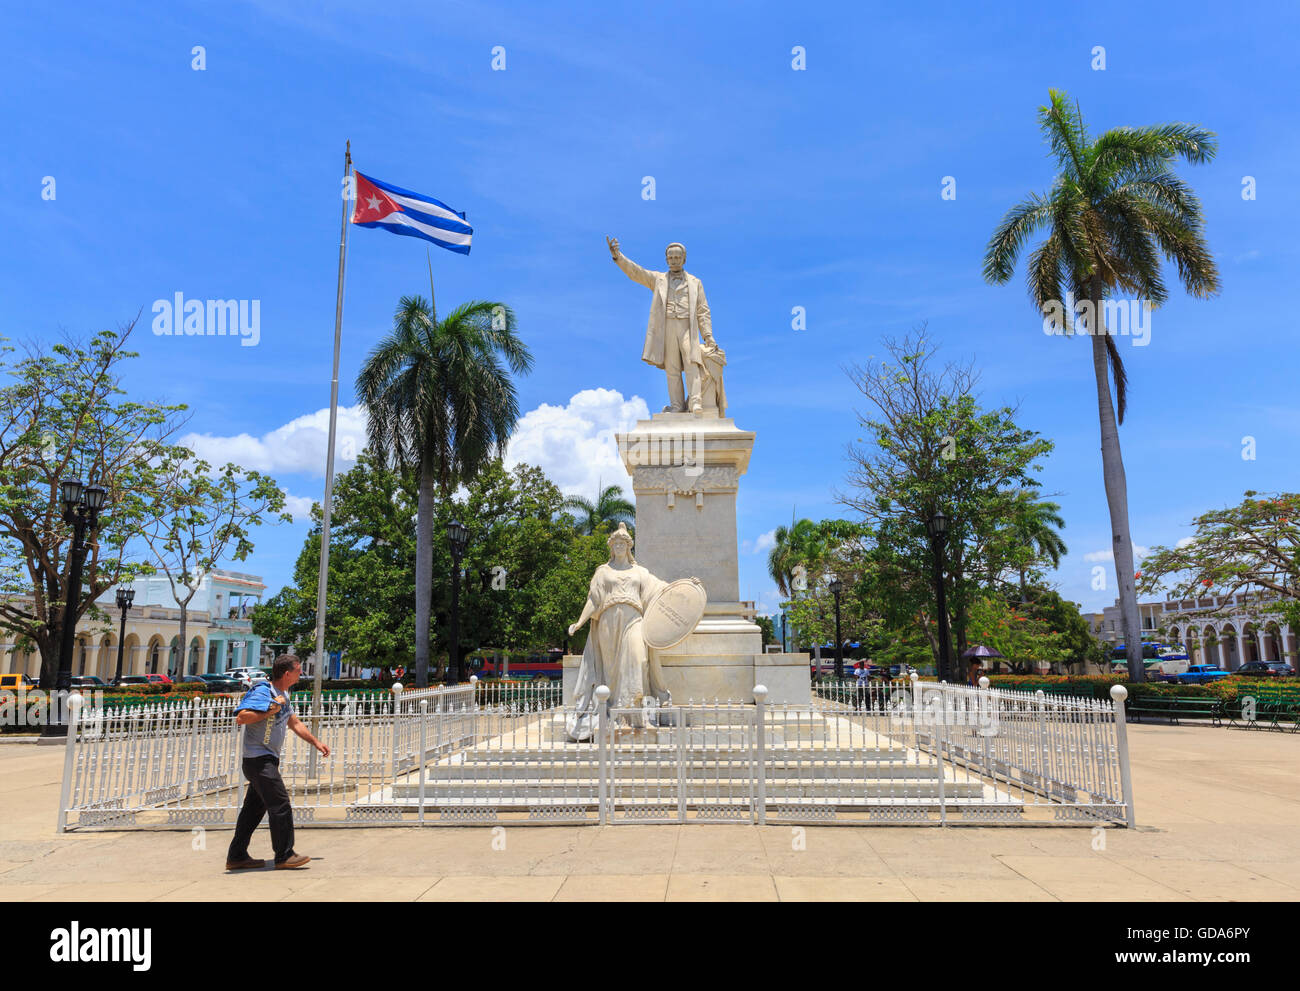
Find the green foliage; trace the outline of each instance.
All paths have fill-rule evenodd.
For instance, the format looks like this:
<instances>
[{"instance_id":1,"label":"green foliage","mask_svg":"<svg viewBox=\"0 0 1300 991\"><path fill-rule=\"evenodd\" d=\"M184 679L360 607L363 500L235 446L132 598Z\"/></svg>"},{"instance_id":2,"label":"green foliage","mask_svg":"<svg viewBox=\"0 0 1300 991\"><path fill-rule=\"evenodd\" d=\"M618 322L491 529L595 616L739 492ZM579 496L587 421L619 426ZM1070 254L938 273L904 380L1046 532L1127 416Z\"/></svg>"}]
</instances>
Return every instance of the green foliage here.
<instances>
[{"instance_id":1,"label":"green foliage","mask_svg":"<svg viewBox=\"0 0 1300 991\"><path fill-rule=\"evenodd\" d=\"M567 627L581 611L593 571L608 558L603 529L591 536L576 533L571 517L560 512L564 497L540 470L523 464L508 472L498 460L482 468L461 499L440 499L434 504L430 633L435 655L446 657L448 650L452 559L445 535L447 523L456 518L471 534L462 566L460 625L462 657L478 648L525 651L563 644ZM336 480L332 518L326 630L328 650L342 649L349 664L388 668L413 664L415 636L415 535L411 524L418 498L415 472L388 467L367 449L352 469ZM253 630L268 640L292 642L298 650L313 650L320 538L320 508L313 507L314 526L305 543L294 571L294 581L252 612Z\"/></svg>"},{"instance_id":2,"label":"green foliage","mask_svg":"<svg viewBox=\"0 0 1300 991\"><path fill-rule=\"evenodd\" d=\"M326 649L344 650L349 662L374 666L410 665L413 656L414 618L413 612L414 536L412 523L417 499L413 472L401 473L383 465L369 449L362 452L355 466L335 479L332 510L329 572L326 609ZM312 507L313 524L294 567L294 582L254 609L251 619L254 632L268 641L291 643L297 653L314 651L322 511L318 503Z\"/></svg>"},{"instance_id":3,"label":"green foliage","mask_svg":"<svg viewBox=\"0 0 1300 991\"><path fill-rule=\"evenodd\" d=\"M591 535L602 529L611 530L616 529L619 522L626 523L631 531L635 517L635 505L624 497L620 486L612 485L600 489L595 502L576 496L570 496L563 501L561 509L572 514L576 520L579 534Z\"/></svg>"},{"instance_id":4,"label":"green foliage","mask_svg":"<svg viewBox=\"0 0 1300 991\"><path fill-rule=\"evenodd\" d=\"M1230 597L1242 591L1266 600L1280 600L1276 610L1292 628L1300 628L1300 493L1262 494L1247 490L1241 504L1204 513L1193 520L1195 531L1188 543L1173 548L1155 547L1143 561L1139 588L1148 594L1168 587L1178 599L1212 595Z\"/></svg>"},{"instance_id":5,"label":"green foliage","mask_svg":"<svg viewBox=\"0 0 1300 991\"><path fill-rule=\"evenodd\" d=\"M1070 659L1065 635L1052 629L1047 621L1032 615L1028 611L1011 607L1005 600L993 595L984 595L973 600L970 609L968 630L971 643L984 645L998 650L1013 668L1022 669L1035 662L1059 663Z\"/></svg>"},{"instance_id":6,"label":"green foliage","mask_svg":"<svg viewBox=\"0 0 1300 991\"><path fill-rule=\"evenodd\" d=\"M415 473L419 486L416 538L415 668L417 685L426 685L430 648L428 615L436 570L431 558L436 552L432 503L435 487L445 505L458 484L471 484L481 470L502 455L519 415L518 398L510 375L529 372L533 357L517 335L514 312L502 303L477 301L461 305L439 322L430 303L415 295L401 299L394 317L394 328L370 353L357 376L356 391L367 411L369 442L385 463Z\"/></svg>"},{"instance_id":7,"label":"green foliage","mask_svg":"<svg viewBox=\"0 0 1300 991\"><path fill-rule=\"evenodd\" d=\"M886 341L889 359L853 366L850 376L871 407L859 416L860 443L850 447L850 493L842 500L859 514L864 550L861 574L869 586L862 594L891 631L912 624L932 639L934 654L938 656L933 550L926 523L941 509L949 524L943 550L947 599L959 653L969 641L966 616L974 598L1007 585L1007 574L1018 573L1043 556L1036 548L1042 531L1022 525L1037 488L1041 461L1053 448L1052 442L1014 423L1014 408L981 409L973 392L976 380L972 367L950 364L938 369L932 364L937 348L923 328L899 341Z\"/></svg>"},{"instance_id":8,"label":"green foliage","mask_svg":"<svg viewBox=\"0 0 1300 991\"><path fill-rule=\"evenodd\" d=\"M1005 214L987 245L983 275L990 284L1004 284L1013 276L1018 257L1038 229L1047 236L1027 258L1027 280L1030 297L1046 328L1067 336L1074 334L1078 317L1089 336L1099 415L1103 468L1115 545L1116 579L1132 677L1143 679L1132 545L1118 428L1124 422L1127 400L1127 373L1112 328L1107 328L1103 300L1124 294L1145 305L1159 307L1168 300L1160 256L1173 264L1186 291L1197 299L1217 294L1220 279L1205 237L1201 206L1191 189L1174 171L1178 158L1195 165L1213 160L1217 147L1215 134L1197 125L1178 123L1111 129L1094 138L1086 129L1080 109L1062 91L1050 90L1048 104L1039 108L1039 125L1056 161L1057 174L1047 194L1034 193ZM1115 402L1111 398L1111 374L1114 380Z\"/></svg>"},{"instance_id":9,"label":"green foliage","mask_svg":"<svg viewBox=\"0 0 1300 991\"><path fill-rule=\"evenodd\" d=\"M96 537L85 544L83 582L75 615L107 619L92 601L119 582L130 580L140 569L127 558L127 550L153 518L151 503L167 487L158 465L176 452L169 442L181 423L182 406L128 400L120 384L123 364L137 355L126 347L135 321L118 330L100 332L87 341L69 339L53 345L30 345L21 359L10 358L11 349L0 350L0 369L10 382L0 389L0 626L37 644L42 656L42 680L53 683L62 628L62 605L67 599L72 527L63 521L59 501L59 482L73 478L108 490Z\"/></svg>"}]
</instances>

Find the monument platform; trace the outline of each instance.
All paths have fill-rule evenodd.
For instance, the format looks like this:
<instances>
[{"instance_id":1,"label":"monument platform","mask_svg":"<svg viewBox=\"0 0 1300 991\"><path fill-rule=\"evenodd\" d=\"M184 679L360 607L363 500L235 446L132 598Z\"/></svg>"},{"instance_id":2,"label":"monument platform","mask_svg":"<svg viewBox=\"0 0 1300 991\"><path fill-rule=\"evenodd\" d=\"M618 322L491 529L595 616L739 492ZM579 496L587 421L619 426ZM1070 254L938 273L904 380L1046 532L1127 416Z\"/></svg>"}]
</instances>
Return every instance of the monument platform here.
<instances>
[{"instance_id":1,"label":"monument platform","mask_svg":"<svg viewBox=\"0 0 1300 991\"><path fill-rule=\"evenodd\" d=\"M754 622L754 607L739 598L736 502L740 479L747 469L756 435L713 410L697 415L689 413L659 413L616 436L620 455L632 481L636 507L636 561L666 582L698 576L709 594L704 616L692 634L672 648L655 652L673 701L751 698L755 684L766 684L772 703L808 703L811 698L809 659L807 653L764 654L760 629ZM566 702L570 697L571 678L566 657Z\"/></svg>"}]
</instances>

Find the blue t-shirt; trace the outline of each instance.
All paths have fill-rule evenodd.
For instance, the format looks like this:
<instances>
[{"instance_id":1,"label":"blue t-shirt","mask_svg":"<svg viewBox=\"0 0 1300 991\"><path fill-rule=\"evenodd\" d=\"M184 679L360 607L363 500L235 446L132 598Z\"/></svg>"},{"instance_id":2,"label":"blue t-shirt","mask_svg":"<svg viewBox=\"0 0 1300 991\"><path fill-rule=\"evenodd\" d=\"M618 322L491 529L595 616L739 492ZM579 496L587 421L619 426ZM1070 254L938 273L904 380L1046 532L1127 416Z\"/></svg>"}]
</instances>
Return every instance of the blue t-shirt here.
<instances>
[{"instance_id":1,"label":"blue t-shirt","mask_svg":"<svg viewBox=\"0 0 1300 991\"><path fill-rule=\"evenodd\" d=\"M294 710L287 692L278 692L270 682L260 682L252 687L243 697L236 708L236 713L245 709L261 712L268 711L273 701L281 700L281 707L276 714L262 721L249 724L244 727L244 757L280 757L288 721Z\"/></svg>"}]
</instances>

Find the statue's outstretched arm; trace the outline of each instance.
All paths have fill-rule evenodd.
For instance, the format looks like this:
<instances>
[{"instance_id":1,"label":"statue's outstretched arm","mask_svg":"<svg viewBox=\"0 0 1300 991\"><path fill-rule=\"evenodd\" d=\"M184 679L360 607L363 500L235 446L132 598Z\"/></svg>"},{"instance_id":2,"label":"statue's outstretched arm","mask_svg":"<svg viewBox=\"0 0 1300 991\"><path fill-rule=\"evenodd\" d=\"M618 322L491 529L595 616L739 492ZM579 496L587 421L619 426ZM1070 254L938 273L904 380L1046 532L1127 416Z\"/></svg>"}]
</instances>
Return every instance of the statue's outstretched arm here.
<instances>
[{"instance_id":1,"label":"statue's outstretched arm","mask_svg":"<svg viewBox=\"0 0 1300 991\"><path fill-rule=\"evenodd\" d=\"M629 278L648 288L653 289L655 284L654 275L641 267L621 253L618 240L607 236L607 242L613 259Z\"/></svg>"}]
</instances>

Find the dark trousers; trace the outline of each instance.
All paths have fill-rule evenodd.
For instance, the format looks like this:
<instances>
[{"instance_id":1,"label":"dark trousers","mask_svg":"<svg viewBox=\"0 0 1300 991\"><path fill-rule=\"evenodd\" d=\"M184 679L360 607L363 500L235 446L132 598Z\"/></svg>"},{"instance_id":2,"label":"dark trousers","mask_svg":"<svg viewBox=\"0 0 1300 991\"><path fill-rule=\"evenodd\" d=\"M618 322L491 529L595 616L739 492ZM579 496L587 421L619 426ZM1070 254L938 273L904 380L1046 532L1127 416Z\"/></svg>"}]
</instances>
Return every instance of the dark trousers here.
<instances>
[{"instance_id":1,"label":"dark trousers","mask_svg":"<svg viewBox=\"0 0 1300 991\"><path fill-rule=\"evenodd\" d=\"M272 756L244 758L242 766L244 774L248 781L245 800L238 817L234 835L226 859L231 862L249 858L248 844L264 815L268 817L275 862L279 864L294 855L293 845L294 833L291 801L278 770L279 760Z\"/></svg>"}]
</instances>

